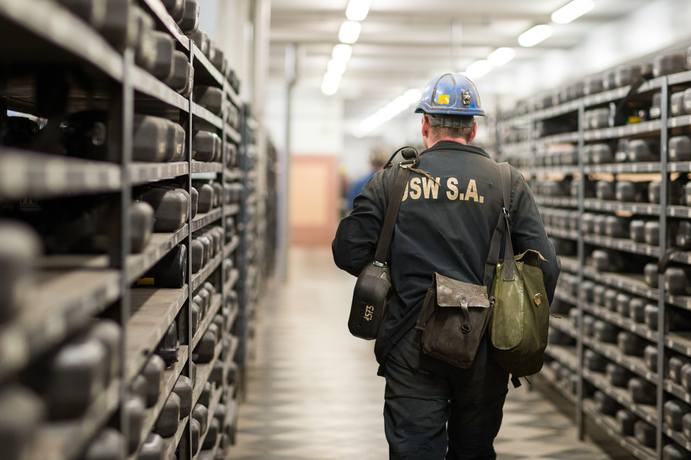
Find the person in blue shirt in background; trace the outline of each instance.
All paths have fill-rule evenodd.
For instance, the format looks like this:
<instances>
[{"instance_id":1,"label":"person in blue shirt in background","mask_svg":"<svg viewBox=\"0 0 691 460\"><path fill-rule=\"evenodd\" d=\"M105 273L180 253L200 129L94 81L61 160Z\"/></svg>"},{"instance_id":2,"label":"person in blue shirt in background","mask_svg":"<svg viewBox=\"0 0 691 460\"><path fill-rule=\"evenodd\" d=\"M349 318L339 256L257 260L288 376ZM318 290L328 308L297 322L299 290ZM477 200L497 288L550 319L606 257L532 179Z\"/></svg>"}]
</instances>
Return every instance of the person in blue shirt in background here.
<instances>
[{"instance_id":1,"label":"person in blue shirt in background","mask_svg":"<svg viewBox=\"0 0 691 460\"><path fill-rule=\"evenodd\" d=\"M382 169L387 160L384 151L379 149L374 149L370 154L370 163L371 167L370 171L353 181L349 186L347 192L347 201L346 205L348 214L353 208L353 202L356 196L357 196L361 193L364 186L376 172Z\"/></svg>"}]
</instances>

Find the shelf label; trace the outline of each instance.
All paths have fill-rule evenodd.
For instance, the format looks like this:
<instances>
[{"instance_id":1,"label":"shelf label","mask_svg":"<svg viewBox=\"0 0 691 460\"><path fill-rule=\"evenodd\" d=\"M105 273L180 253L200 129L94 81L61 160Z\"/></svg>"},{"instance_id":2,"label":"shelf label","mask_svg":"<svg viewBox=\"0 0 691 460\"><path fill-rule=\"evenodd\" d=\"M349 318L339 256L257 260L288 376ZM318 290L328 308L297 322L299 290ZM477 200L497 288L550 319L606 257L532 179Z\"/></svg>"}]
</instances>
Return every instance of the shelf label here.
<instances>
[{"instance_id":1,"label":"shelf label","mask_svg":"<svg viewBox=\"0 0 691 460\"><path fill-rule=\"evenodd\" d=\"M7 330L0 335L0 364L3 364L0 368L9 367L20 367L29 360L29 353L26 341L22 334L15 330Z\"/></svg>"},{"instance_id":2,"label":"shelf label","mask_svg":"<svg viewBox=\"0 0 691 460\"><path fill-rule=\"evenodd\" d=\"M43 333L44 337L57 338L63 337L66 333L67 327L66 321L64 317L59 315L55 315L44 319L43 324Z\"/></svg>"},{"instance_id":3,"label":"shelf label","mask_svg":"<svg viewBox=\"0 0 691 460\"><path fill-rule=\"evenodd\" d=\"M47 190L53 192L59 192L68 187L68 184L66 179L67 173L67 168L64 161L60 159L51 160L46 161L43 169L44 173L44 183Z\"/></svg>"},{"instance_id":4,"label":"shelf label","mask_svg":"<svg viewBox=\"0 0 691 460\"><path fill-rule=\"evenodd\" d=\"M20 197L26 195L30 184L29 171L29 165L27 161L19 157L9 156L0 163L0 188L5 196Z\"/></svg>"}]
</instances>

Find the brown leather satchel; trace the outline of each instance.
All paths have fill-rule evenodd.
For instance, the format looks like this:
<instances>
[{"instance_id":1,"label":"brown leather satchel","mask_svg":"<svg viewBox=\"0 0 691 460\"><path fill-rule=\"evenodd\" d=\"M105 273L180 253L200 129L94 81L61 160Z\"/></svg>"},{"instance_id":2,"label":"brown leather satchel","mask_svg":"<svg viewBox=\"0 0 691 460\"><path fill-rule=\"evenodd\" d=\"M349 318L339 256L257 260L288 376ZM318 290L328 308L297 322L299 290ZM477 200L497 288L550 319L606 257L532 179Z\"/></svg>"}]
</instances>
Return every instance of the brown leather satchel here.
<instances>
[{"instance_id":1,"label":"brown leather satchel","mask_svg":"<svg viewBox=\"0 0 691 460\"><path fill-rule=\"evenodd\" d=\"M468 368L472 364L482 338L488 326L494 305L494 297L488 296L505 227L501 225L503 214L499 218L492 238L488 258L485 265L484 285L471 284L443 276L438 273L434 274L432 284L427 293L416 327L422 331L421 340L422 351L426 354L462 368ZM510 187L510 183L504 187Z\"/></svg>"},{"instance_id":2,"label":"brown leather satchel","mask_svg":"<svg viewBox=\"0 0 691 460\"><path fill-rule=\"evenodd\" d=\"M488 298L486 286L476 285L460 281L435 273L432 285L428 290L416 327L422 330L421 344L423 353L462 368L469 368L474 359L482 337L487 327L494 303L493 298Z\"/></svg>"}]
</instances>

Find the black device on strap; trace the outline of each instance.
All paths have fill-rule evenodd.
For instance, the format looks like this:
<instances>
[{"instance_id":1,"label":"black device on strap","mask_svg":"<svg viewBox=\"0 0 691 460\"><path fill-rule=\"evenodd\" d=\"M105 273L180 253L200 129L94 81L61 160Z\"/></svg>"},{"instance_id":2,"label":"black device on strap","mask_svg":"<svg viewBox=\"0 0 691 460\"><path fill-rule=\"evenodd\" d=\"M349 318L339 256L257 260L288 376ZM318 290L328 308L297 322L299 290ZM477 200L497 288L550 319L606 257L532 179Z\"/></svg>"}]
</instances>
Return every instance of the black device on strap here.
<instances>
[{"instance_id":1,"label":"black device on strap","mask_svg":"<svg viewBox=\"0 0 691 460\"><path fill-rule=\"evenodd\" d=\"M385 169L396 162L397 155L400 153L400 159L399 164L403 164L405 165L413 163L412 166L416 166L419 161L419 154L415 148L411 146L404 146L395 151L391 156L383 168Z\"/></svg>"}]
</instances>

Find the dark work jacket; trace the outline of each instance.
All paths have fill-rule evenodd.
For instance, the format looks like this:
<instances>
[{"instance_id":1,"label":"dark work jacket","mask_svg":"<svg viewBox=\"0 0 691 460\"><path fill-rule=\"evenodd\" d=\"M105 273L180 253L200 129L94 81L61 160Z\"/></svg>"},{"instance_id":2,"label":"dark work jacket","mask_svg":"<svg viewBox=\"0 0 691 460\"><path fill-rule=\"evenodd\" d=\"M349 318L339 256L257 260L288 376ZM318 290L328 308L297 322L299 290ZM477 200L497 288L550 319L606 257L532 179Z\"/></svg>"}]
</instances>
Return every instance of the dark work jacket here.
<instances>
[{"instance_id":1,"label":"dark work jacket","mask_svg":"<svg viewBox=\"0 0 691 460\"><path fill-rule=\"evenodd\" d=\"M415 323L434 272L465 282L482 285L492 235L503 207L501 184L498 166L483 149L443 140L421 153L419 168L438 181L438 185L421 173L411 172L398 216L387 261L391 270L392 295L375 344L375 353L381 365L395 344ZM373 259L398 167L394 166L376 173L364 187L362 193L355 199L353 212L340 222L332 247L336 266L355 276ZM512 167L510 226L515 255L530 249L538 250L549 263L542 263L548 298L551 304L560 268L554 249L548 238L528 184L520 173Z\"/></svg>"}]
</instances>

